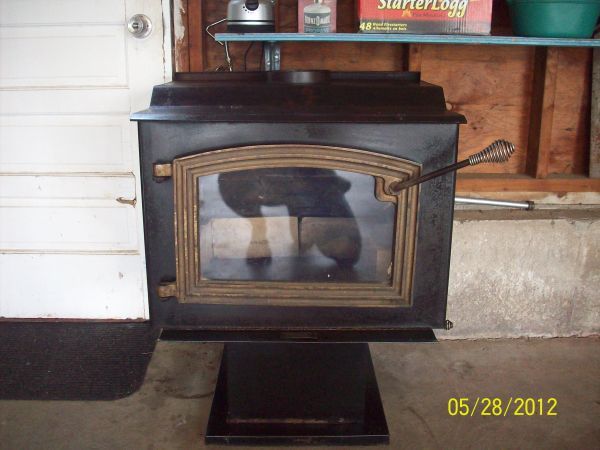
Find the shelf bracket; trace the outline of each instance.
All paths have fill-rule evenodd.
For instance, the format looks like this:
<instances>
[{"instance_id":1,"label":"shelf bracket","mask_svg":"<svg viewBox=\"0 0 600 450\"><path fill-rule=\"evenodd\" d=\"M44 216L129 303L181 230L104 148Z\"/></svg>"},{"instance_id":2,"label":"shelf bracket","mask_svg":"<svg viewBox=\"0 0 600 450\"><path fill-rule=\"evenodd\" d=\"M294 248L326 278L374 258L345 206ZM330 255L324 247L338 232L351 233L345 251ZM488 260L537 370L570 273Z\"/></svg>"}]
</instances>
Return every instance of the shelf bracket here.
<instances>
[{"instance_id":1,"label":"shelf bracket","mask_svg":"<svg viewBox=\"0 0 600 450\"><path fill-rule=\"evenodd\" d=\"M275 71L280 70L281 62L281 58L280 43L273 41L264 42L264 63L265 71Z\"/></svg>"}]
</instances>

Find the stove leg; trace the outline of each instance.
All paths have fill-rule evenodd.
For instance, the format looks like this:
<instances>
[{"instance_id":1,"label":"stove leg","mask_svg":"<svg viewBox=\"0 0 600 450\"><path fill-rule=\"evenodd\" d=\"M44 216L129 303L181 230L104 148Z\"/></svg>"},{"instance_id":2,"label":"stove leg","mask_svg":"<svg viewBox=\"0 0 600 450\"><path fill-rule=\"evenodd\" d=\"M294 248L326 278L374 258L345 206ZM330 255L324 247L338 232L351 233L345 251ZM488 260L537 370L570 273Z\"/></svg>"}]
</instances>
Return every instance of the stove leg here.
<instances>
[{"instance_id":1,"label":"stove leg","mask_svg":"<svg viewBox=\"0 0 600 450\"><path fill-rule=\"evenodd\" d=\"M389 434L367 343L230 343L226 343L205 438L206 444L262 445L311 444L364 445L389 443Z\"/></svg>"}]
</instances>

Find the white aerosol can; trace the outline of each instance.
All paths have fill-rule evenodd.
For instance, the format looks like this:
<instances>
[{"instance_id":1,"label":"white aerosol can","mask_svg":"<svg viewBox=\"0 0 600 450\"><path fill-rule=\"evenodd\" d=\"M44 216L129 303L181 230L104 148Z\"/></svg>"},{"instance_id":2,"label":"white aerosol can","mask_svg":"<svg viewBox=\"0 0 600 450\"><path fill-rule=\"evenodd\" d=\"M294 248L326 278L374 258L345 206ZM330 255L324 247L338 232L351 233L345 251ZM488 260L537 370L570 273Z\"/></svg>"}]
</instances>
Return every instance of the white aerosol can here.
<instances>
[{"instance_id":1,"label":"white aerosol can","mask_svg":"<svg viewBox=\"0 0 600 450\"><path fill-rule=\"evenodd\" d=\"M331 30L331 8L323 3L323 0L314 0L314 3L307 5L304 9L304 33L329 33Z\"/></svg>"}]
</instances>

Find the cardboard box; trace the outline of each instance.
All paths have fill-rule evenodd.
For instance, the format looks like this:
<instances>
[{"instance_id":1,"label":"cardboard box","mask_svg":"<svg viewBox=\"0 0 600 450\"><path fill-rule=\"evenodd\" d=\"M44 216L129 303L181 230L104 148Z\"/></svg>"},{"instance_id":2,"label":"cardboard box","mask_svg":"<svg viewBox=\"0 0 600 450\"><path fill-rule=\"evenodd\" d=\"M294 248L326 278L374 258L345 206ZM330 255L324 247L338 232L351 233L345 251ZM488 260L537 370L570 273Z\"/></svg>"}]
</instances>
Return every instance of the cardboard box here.
<instances>
[{"instance_id":1,"label":"cardboard box","mask_svg":"<svg viewBox=\"0 0 600 450\"><path fill-rule=\"evenodd\" d=\"M492 0L359 0L358 6L359 26L359 31L367 33L404 33L427 34L490 34L492 7Z\"/></svg>"},{"instance_id":2,"label":"cardboard box","mask_svg":"<svg viewBox=\"0 0 600 450\"><path fill-rule=\"evenodd\" d=\"M298 0L298 33L336 33L336 28L337 0Z\"/></svg>"}]
</instances>

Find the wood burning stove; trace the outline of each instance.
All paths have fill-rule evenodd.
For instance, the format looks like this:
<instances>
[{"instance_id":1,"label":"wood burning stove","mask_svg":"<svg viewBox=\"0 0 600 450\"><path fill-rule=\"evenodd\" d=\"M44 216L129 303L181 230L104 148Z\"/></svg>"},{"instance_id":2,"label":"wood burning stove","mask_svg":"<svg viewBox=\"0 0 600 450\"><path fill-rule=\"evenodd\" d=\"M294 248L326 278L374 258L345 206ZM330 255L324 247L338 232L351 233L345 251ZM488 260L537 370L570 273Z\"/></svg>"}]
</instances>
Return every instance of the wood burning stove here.
<instances>
[{"instance_id":1,"label":"wood burning stove","mask_svg":"<svg viewBox=\"0 0 600 450\"><path fill-rule=\"evenodd\" d=\"M376 340L435 340L431 328L444 328L454 199L455 174L451 173L394 194L390 186L456 162L458 127L465 117L446 111L442 88L422 82L416 73L268 72L190 74L177 81L155 87L150 108L133 116L139 123L147 268L152 320L163 332L163 337L205 340L278 342L226 349L208 434L231 443L233 436L271 438L275 436L348 436L348 429L332 432L344 411L329 408L295 413L271 396L273 377L290 377L277 371L277 363L267 375L258 375L271 358L290 358L290 353L311 362L310 371L324 373L325 361L334 357L344 369L347 390L336 398L353 399L342 409L362 413L341 420L355 425L349 434L372 443L388 431L365 410L381 410L366 347L337 347L330 342L364 342ZM252 384L256 392L264 388L268 394L258 397L240 389L243 378L256 376ZM282 407L265 409L265 400ZM371 395L355 395L369 386ZM318 342L321 347L297 342Z\"/></svg>"}]
</instances>

